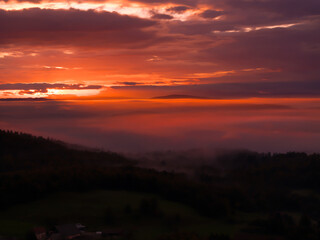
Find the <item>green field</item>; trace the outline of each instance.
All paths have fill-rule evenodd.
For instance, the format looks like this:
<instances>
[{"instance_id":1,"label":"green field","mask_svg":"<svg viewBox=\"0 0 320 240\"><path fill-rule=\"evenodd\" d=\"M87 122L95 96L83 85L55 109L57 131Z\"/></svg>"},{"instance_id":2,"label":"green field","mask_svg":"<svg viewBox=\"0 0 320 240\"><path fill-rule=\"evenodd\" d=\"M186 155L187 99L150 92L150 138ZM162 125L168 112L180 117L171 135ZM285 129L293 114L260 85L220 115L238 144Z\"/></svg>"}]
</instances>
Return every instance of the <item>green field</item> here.
<instances>
[{"instance_id":1,"label":"green field","mask_svg":"<svg viewBox=\"0 0 320 240\"><path fill-rule=\"evenodd\" d=\"M97 231L110 228L119 228L132 231L135 239L148 240L155 239L162 234L178 231L187 232L193 232L203 235L208 235L211 233L222 233L231 234L239 227L225 223L225 221L217 221L199 215L196 211L189 207L179 203L168 201L154 195L124 191L92 191L94 192L76 193L64 193L54 194L40 200L33 202L16 206L2 212L0 216L0 236L16 236L22 238L35 226L52 226L57 224L72 223L81 223L87 226L88 230ZM151 216L142 214L140 208L140 204L143 199L152 199L157 202L157 213Z\"/></svg>"}]
</instances>

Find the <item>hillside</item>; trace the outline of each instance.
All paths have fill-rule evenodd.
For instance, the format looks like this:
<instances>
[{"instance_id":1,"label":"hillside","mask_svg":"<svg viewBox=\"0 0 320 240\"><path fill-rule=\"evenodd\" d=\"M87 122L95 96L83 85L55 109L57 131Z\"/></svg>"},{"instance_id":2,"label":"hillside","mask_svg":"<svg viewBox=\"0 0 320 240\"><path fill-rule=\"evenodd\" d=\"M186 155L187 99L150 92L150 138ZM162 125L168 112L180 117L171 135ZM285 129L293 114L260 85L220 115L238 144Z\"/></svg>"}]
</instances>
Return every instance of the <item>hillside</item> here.
<instances>
[{"instance_id":1,"label":"hillside","mask_svg":"<svg viewBox=\"0 0 320 240\"><path fill-rule=\"evenodd\" d=\"M7 172L19 170L35 169L38 168L47 167L51 165L56 167L77 164L88 164L92 165L96 164L113 166L118 165L128 164L131 162L126 158L118 154L110 152L98 151L91 150L72 147L72 146L60 141L50 139L46 139L42 137L36 137L29 134L0 130L0 172Z\"/></svg>"},{"instance_id":2,"label":"hillside","mask_svg":"<svg viewBox=\"0 0 320 240\"><path fill-rule=\"evenodd\" d=\"M0 131L0 188L1 192L0 205L0 235L24 238L33 225L42 225L49 227L57 223L62 224L69 220L90 224L93 230L111 227L131 229L132 239L141 240L198 239L205 240L246 239L302 239L311 240L320 238L320 176L320 155L303 153L267 154L244 151L225 152L218 155L211 161L201 164L193 164L188 160L188 169L194 169L187 174L176 172L172 169L168 171L158 171L136 163L139 159L132 160L115 153L73 148L62 142L9 131ZM164 165L165 154L157 156L160 164ZM183 164L183 156L179 154L179 164ZM175 154L170 154L170 158L173 162ZM80 199L91 199L84 202ZM143 162L148 160L147 154Z\"/></svg>"}]
</instances>

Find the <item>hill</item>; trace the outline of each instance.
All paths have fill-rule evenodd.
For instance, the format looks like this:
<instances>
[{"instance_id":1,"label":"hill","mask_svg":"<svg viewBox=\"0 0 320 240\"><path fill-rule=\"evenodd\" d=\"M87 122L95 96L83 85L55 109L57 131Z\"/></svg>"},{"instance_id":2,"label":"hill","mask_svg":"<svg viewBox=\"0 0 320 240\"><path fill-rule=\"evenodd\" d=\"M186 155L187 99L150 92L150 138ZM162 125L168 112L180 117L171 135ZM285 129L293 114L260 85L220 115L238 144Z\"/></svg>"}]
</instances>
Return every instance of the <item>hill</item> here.
<instances>
[{"instance_id":1,"label":"hill","mask_svg":"<svg viewBox=\"0 0 320 240\"><path fill-rule=\"evenodd\" d=\"M52 225L66 221L77 221L94 226L127 227L131 229L135 240L199 239L203 240L248 239L302 239L311 240L320 238L320 155L293 152L280 154L260 153L244 151L221 152L212 161L194 165L187 160L188 169L194 169L186 174L173 171L159 171L155 169L145 168L140 164L116 153L73 148L62 142L11 131L0 131L0 217L0 236L8 234L23 237L32 224ZM161 163L166 154L152 157ZM8 225L12 223L21 226L20 230ZM170 161L175 161L176 154L170 154ZM183 164L183 155L179 155L179 164ZM88 199L92 202L83 203L79 198ZM172 206L176 206L180 211L172 210ZM147 161L147 154L143 161Z\"/></svg>"},{"instance_id":2,"label":"hill","mask_svg":"<svg viewBox=\"0 0 320 240\"><path fill-rule=\"evenodd\" d=\"M202 97L189 95L185 95L173 94L174 95L158 96L152 98L155 99L209 99L206 97Z\"/></svg>"},{"instance_id":3,"label":"hill","mask_svg":"<svg viewBox=\"0 0 320 240\"><path fill-rule=\"evenodd\" d=\"M7 172L21 170L34 169L46 167L51 165L56 167L77 164L86 164L95 165L95 164L112 166L117 165L129 164L130 160L119 154L114 153L95 150L96 151L78 147L78 149L63 142L51 139L46 139L42 137L36 137L29 134L21 133L17 132L0 130L0 172Z\"/></svg>"}]
</instances>

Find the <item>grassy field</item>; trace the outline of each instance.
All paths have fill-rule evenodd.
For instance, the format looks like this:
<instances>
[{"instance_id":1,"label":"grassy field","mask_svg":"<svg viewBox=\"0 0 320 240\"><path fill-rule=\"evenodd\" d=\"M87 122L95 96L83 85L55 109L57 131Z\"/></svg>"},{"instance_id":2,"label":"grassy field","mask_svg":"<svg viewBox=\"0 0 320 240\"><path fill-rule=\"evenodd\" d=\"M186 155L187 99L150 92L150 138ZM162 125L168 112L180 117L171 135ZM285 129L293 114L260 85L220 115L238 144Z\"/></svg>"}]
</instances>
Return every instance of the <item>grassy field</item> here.
<instances>
[{"instance_id":1,"label":"grassy field","mask_svg":"<svg viewBox=\"0 0 320 240\"><path fill-rule=\"evenodd\" d=\"M176 231L189 231L198 233L202 235L208 235L211 233L224 233L231 234L240 227L236 226L220 221L216 221L199 215L196 211L189 207L178 203L167 201L155 195L122 191L92 191L94 192L76 193L61 193L52 195L38 201L33 202L16 206L0 213L0 236L15 236L22 238L35 226L52 226L57 224L72 223L81 223L87 226L89 230L96 231L111 228L119 228L132 230L136 239L143 240L149 240L156 239L159 235ZM157 202L157 214L152 216L142 214L139 207L143 199L152 199Z\"/></svg>"}]
</instances>

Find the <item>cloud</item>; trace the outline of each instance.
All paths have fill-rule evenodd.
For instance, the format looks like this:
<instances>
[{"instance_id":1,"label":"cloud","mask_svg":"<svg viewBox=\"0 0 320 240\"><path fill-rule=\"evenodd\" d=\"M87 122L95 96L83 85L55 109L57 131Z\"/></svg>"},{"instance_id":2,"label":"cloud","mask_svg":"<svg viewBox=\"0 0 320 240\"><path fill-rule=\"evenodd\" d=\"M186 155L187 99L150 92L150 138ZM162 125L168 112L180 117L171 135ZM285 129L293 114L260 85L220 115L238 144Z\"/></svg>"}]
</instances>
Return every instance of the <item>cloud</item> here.
<instances>
[{"instance_id":1,"label":"cloud","mask_svg":"<svg viewBox=\"0 0 320 240\"><path fill-rule=\"evenodd\" d=\"M22 102L36 102L51 101L50 99L44 98L0 98L0 101L3 102L13 102L17 101Z\"/></svg>"},{"instance_id":2,"label":"cloud","mask_svg":"<svg viewBox=\"0 0 320 240\"><path fill-rule=\"evenodd\" d=\"M106 104L94 104L83 101L72 104L68 102L31 100L19 101L0 100L0 125L70 141L117 150L155 149L234 146L262 150L294 150L319 149L319 103L312 99L320 96L319 76L320 46L320 0L254 0L129 0L120 2L124 5L134 3L134 14L142 14L145 18L98 10L56 9L43 9L35 8L8 11L0 10L0 25L0 83L0 89L4 97L39 96L34 93L47 93L49 89L64 89L69 95L71 91L88 92L91 88L96 95L85 99L105 99L117 96L124 97L120 102L114 99ZM86 7L102 5L107 1L101 0L80 0L80 4L74 4L70 5ZM49 7L58 7L55 1L30 0L29 2L46 2ZM164 95L166 99L145 99ZM89 84L62 84L70 81ZM111 84L119 84L112 88L103 88ZM167 86L151 86L146 84L158 84ZM133 96L140 99L124 100ZM163 19L173 19L172 21L157 21ZM20 79L24 82L15 84Z\"/></svg>"},{"instance_id":3,"label":"cloud","mask_svg":"<svg viewBox=\"0 0 320 240\"><path fill-rule=\"evenodd\" d=\"M197 0L128 0L131 2L137 2L141 3L154 5L157 4L171 3L184 5L191 6L196 6L198 2Z\"/></svg>"},{"instance_id":4,"label":"cloud","mask_svg":"<svg viewBox=\"0 0 320 240\"><path fill-rule=\"evenodd\" d=\"M220 31L225 31L237 29L239 28L232 23L227 23L223 21L218 21L220 22L214 21L190 20L188 21L176 21L169 25L168 28L169 28L169 32L173 34L194 35L212 35L213 31L219 30Z\"/></svg>"},{"instance_id":5,"label":"cloud","mask_svg":"<svg viewBox=\"0 0 320 240\"><path fill-rule=\"evenodd\" d=\"M253 11L273 13L277 13L284 17L297 17L314 15L318 15L320 11L320 5L319 1L315 0L307 0L303 1L295 0L279 0L257 1L235 0L204 0L205 3L228 9L233 9L236 11L248 11L250 15Z\"/></svg>"},{"instance_id":6,"label":"cloud","mask_svg":"<svg viewBox=\"0 0 320 240\"><path fill-rule=\"evenodd\" d=\"M234 25L247 26L276 25L287 23L298 22L311 18L320 14L320 2L316 0L308 0L304 1L294 0L279 0L257 1L235 0L202 0L201 2L212 6L219 9L223 9L226 14L225 18L225 22L233 23Z\"/></svg>"},{"instance_id":7,"label":"cloud","mask_svg":"<svg viewBox=\"0 0 320 240\"><path fill-rule=\"evenodd\" d=\"M222 15L223 13L223 11L209 10L211 9L207 10L206 10L200 14L201 17L206 18L215 18Z\"/></svg>"},{"instance_id":8,"label":"cloud","mask_svg":"<svg viewBox=\"0 0 320 240\"><path fill-rule=\"evenodd\" d=\"M46 83L14 83L12 84L0 84L0 90L27 90L25 91L31 90L44 91L46 92L48 88L53 89L70 89L74 90L89 89L100 89L104 87L100 85L91 85L77 84L73 84L53 83L54 84Z\"/></svg>"},{"instance_id":9,"label":"cloud","mask_svg":"<svg viewBox=\"0 0 320 240\"><path fill-rule=\"evenodd\" d=\"M148 27L154 25L152 21L126 15L121 15L115 12L99 12L92 10L85 11L74 9L65 10L61 9L56 10L50 9L30 8L32 9L16 10L8 11L0 10L0 21L8 23L0 25L0 32L17 32L21 31L46 32L71 31L83 31L87 32L106 31L123 31L129 29L136 29Z\"/></svg>"},{"instance_id":10,"label":"cloud","mask_svg":"<svg viewBox=\"0 0 320 240\"><path fill-rule=\"evenodd\" d=\"M99 12L92 10L82 11L84 10L71 9L67 10L61 9L51 9L29 8L30 9L8 11L0 10L0 22L7 22L0 25L0 44L40 45L44 44L51 45L59 45L98 46L110 46L133 45L136 43L146 42L155 38L154 32L142 30L156 24L154 21L126 15L121 15L115 12Z\"/></svg>"},{"instance_id":11,"label":"cloud","mask_svg":"<svg viewBox=\"0 0 320 240\"><path fill-rule=\"evenodd\" d=\"M137 3L142 3L146 5L154 5L161 4L161 5L165 3L165 4L169 4L171 3L185 5L191 6L195 6L198 2L198 0L126 0L121 2L126 3L130 2ZM4 2L8 4L9 3L13 2L16 3L16 2L21 3L27 2L36 4L37 3L42 3L47 2L51 3L56 2L60 2L57 0L18 0L17 1L11 0L4 0ZM74 2L81 3L102 3L100 4L111 2L107 0L71 0L70 3Z\"/></svg>"},{"instance_id":12,"label":"cloud","mask_svg":"<svg viewBox=\"0 0 320 240\"><path fill-rule=\"evenodd\" d=\"M136 82L116 82L116 84L118 84L128 86L135 86L140 84L142 83Z\"/></svg>"},{"instance_id":13,"label":"cloud","mask_svg":"<svg viewBox=\"0 0 320 240\"><path fill-rule=\"evenodd\" d=\"M98 90L103 88L103 86L99 85L95 85L73 84L61 84L57 83L53 84L47 83L16 83L12 84L0 84L0 93L3 97L5 100L8 96L8 91L15 91L16 93L17 94L13 94L9 97L14 98L30 96L34 95L35 96L45 97L48 93L49 95L49 90L55 89L58 90Z\"/></svg>"},{"instance_id":14,"label":"cloud","mask_svg":"<svg viewBox=\"0 0 320 240\"><path fill-rule=\"evenodd\" d=\"M175 30L172 32L190 34L207 34L213 31L246 31L250 28L260 28L276 26L283 26L293 24L304 24L308 21L312 21L319 19L320 11L320 2L316 0L308 0L304 1L294 0L278 0L262 1L230 0L219 0L215 1L211 0L199 0L197 4L205 4L213 9L207 9L198 15L207 19L214 18L220 16L222 17L210 22L199 19L190 18L186 21L180 22L175 22L174 25L170 25L169 28Z\"/></svg>"},{"instance_id":15,"label":"cloud","mask_svg":"<svg viewBox=\"0 0 320 240\"><path fill-rule=\"evenodd\" d=\"M183 13L188 10L191 9L190 7L186 6L174 6L176 7L171 7L166 9L167 11L181 14L182 13Z\"/></svg>"},{"instance_id":16,"label":"cloud","mask_svg":"<svg viewBox=\"0 0 320 240\"><path fill-rule=\"evenodd\" d=\"M153 14L152 19L166 20L170 20L174 18L173 16L167 14L163 14L155 13L157 14Z\"/></svg>"},{"instance_id":17,"label":"cloud","mask_svg":"<svg viewBox=\"0 0 320 240\"><path fill-rule=\"evenodd\" d=\"M317 46L320 39L320 33L315 29L318 29L320 25L320 21L313 21L307 23L288 28L276 28L259 30L248 32L243 32L231 34L230 36L233 40L228 43L209 49L204 49L201 51L202 57L206 56L210 59L229 65L236 65L239 67L259 65L269 68L279 68L294 71L300 69L317 70L316 62L320 61L320 55L315 51L306 51L306 48L313 46Z\"/></svg>"}]
</instances>

